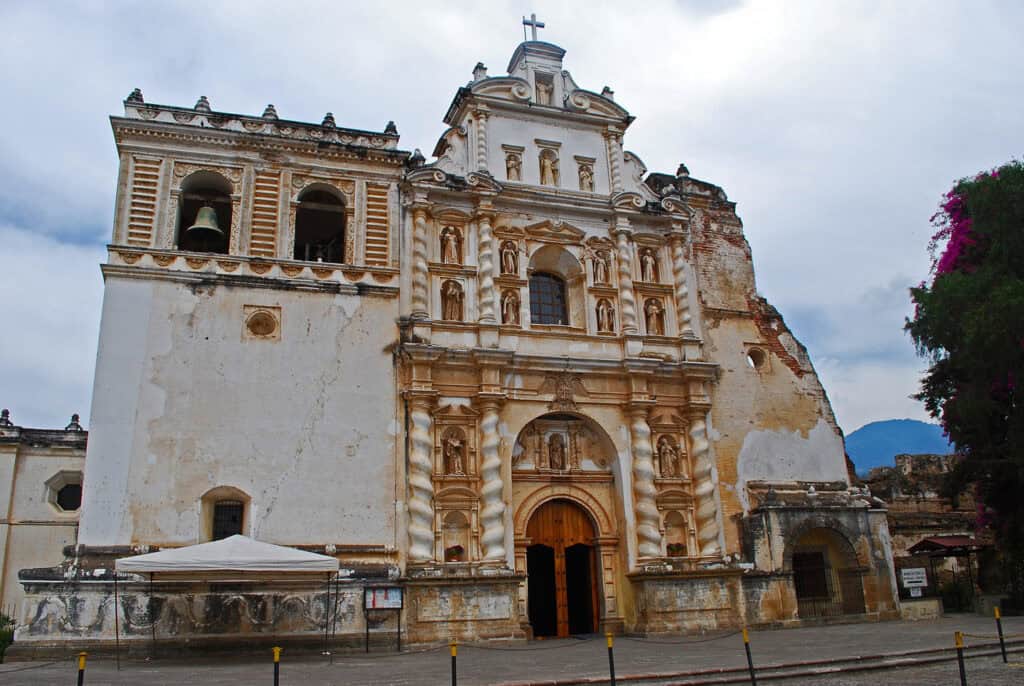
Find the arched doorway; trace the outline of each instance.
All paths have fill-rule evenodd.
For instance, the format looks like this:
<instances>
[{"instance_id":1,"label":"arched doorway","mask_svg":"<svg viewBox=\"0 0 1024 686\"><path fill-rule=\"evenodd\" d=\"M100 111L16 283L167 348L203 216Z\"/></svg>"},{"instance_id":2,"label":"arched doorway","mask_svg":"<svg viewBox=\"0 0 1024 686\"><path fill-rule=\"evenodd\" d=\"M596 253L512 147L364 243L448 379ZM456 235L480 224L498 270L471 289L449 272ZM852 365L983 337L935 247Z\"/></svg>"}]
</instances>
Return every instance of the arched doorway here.
<instances>
[{"instance_id":1,"label":"arched doorway","mask_svg":"<svg viewBox=\"0 0 1024 686\"><path fill-rule=\"evenodd\" d=\"M563 637L571 635L591 633L597 630L599 615L597 562L594 543L596 534L591 518L585 510L570 500L556 498L541 505L533 514L527 527L527 536L531 542L527 549L528 616L535 637Z\"/></svg>"},{"instance_id":2,"label":"arched doorway","mask_svg":"<svg viewBox=\"0 0 1024 686\"><path fill-rule=\"evenodd\" d=\"M861 575L864 571L859 565L855 551L845 536L831 528L817 527L803 533L793 547L791 562L799 616L803 618L824 617L865 613L865 605Z\"/></svg>"}]
</instances>

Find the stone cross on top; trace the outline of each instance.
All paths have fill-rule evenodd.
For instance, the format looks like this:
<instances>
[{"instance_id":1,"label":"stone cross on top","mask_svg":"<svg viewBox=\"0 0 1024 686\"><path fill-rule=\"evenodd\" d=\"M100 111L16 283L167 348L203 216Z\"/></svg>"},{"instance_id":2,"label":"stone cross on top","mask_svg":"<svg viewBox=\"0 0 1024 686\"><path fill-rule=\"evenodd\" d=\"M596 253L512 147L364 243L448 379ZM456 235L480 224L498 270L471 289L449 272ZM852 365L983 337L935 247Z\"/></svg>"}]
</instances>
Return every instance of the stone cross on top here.
<instances>
[{"instance_id":1,"label":"stone cross on top","mask_svg":"<svg viewBox=\"0 0 1024 686\"><path fill-rule=\"evenodd\" d=\"M532 12L530 20L527 20L524 15L522 22L524 26L524 40L526 31L525 27L530 25L532 33L532 41L537 41L537 29L546 27L544 23L537 21L536 14Z\"/></svg>"}]
</instances>

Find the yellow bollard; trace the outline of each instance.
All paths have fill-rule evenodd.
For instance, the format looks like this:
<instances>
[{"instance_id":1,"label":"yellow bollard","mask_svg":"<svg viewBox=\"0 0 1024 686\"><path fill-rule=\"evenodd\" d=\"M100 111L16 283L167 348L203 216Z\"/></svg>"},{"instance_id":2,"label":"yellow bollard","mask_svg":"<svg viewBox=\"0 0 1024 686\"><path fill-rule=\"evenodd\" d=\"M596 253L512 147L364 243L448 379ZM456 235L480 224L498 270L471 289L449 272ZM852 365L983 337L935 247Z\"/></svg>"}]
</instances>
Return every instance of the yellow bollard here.
<instances>
[{"instance_id":1,"label":"yellow bollard","mask_svg":"<svg viewBox=\"0 0 1024 686\"><path fill-rule=\"evenodd\" d=\"M743 626L742 634L748 666L748 670L751 686L757 686L756 674L749 642L749 637L747 628Z\"/></svg>"},{"instance_id":2,"label":"yellow bollard","mask_svg":"<svg viewBox=\"0 0 1024 686\"><path fill-rule=\"evenodd\" d=\"M83 651L78 654L78 677L77 682L78 686L83 686L84 682L84 677L85 669L86 665L87 653Z\"/></svg>"},{"instance_id":3,"label":"yellow bollard","mask_svg":"<svg viewBox=\"0 0 1024 686\"><path fill-rule=\"evenodd\" d=\"M608 654L609 666L610 685L615 686L616 682L614 662L613 645L613 634L607 631L606 636Z\"/></svg>"},{"instance_id":4,"label":"yellow bollard","mask_svg":"<svg viewBox=\"0 0 1024 686\"><path fill-rule=\"evenodd\" d=\"M999 606L994 606L994 614L996 622L1001 651L1002 659L1004 663L1007 663L1007 656L1004 636L1001 621L1001 614Z\"/></svg>"},{"instance_id":5,"label":"yellow bollard","mask_svg":"<svg viewBox=\"0 0 1024 686\"><path fill-rule=\"evenodd\" d=\"M955 631L955 644L959 670L960 682L961 686L967 686L965 667L963 653L964 646L963 639L963 635L961 631Z\"/></svg>"},{"instance_id":6,"label":"yellow bollard","mask_svg":"<svg viewBox=\"0 0 1024 686\"><path fill-rule=\"evenodd\" d=\"M272 648L273 653L274 673L274 686L279 686L280 664L280 656L282 648L276 646Z\"/></svg>"},{"instance_id":7,"label":"yellow bollard","mask_svg":"<svg viewBox=\"0 0 1024 686\"><path fill-rule=\"evenodd\" d=\"M455 640L453 640L449 643L451 659L451 686L457 686L457 644Z\"/></svg>"}]
</instances>

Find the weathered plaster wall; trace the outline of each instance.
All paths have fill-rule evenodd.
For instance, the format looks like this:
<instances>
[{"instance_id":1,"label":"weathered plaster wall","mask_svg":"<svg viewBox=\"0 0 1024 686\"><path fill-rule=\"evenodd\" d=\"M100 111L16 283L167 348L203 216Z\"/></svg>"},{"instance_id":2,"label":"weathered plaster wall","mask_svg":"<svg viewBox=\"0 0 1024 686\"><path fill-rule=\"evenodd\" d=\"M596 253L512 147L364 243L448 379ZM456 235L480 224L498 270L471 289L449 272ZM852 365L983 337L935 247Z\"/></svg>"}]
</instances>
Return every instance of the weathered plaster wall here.
<instances>
[{"instance_id":1,"label":"weathered plaster wall","mask_svg":"<svg viewBox=\"0 0 1024 686\"><path fill-rule=\"evenodd\" d=\"M712 428L724 522L751 508L745 489L748 481L847 481L842 439L827 397L803 347L791 335L777 311L757 296L750 251L731 205L722 203L700 209L693 227L692 258L697 276L706 358L720 365L721 373L713 389ZM726 551L735 552L739 550L739 532L736 526L725 524ZM763 353L763 363L755 368L747 358L752 348Z\"/></svg>"},{"instance_id":2,"label":"weathered plaster wall","mask_svg":"<svg viewBox=\"0 0 1024 686\"><path fill-rule=\"evenodd\" d=\"M334 542L377 544L394 544L394 379L388 344L394 340L397 299L337 294L131 280L108 276L93 409L81 543L89 545L137 544L191 544L201 539L200 500L211 488L226 486L239 489L251 498L246 533L265 541L294 544ZM244 337L244 305L281 307L281 340L254 340Z\"/></svg>"}]
</instances>

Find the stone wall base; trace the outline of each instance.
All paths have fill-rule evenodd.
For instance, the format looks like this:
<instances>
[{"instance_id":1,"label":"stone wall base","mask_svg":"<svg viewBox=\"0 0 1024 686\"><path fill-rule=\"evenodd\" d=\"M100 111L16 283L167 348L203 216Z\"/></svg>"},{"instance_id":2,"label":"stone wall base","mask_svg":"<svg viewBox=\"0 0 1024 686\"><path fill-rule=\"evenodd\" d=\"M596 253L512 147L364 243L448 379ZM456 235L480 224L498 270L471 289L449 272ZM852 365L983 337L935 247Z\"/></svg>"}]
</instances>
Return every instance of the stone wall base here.
<instances>
[{"instance_id":1,"label":"stone wall base","mask_svg":"<svg viewBox=\"0 0 1024 686\"><path fill-rule=\"evenodd\" d=\"M410 644L427 644L455 640L463 642L485 640L521 640L528 637L518 613L518 589L525 576L508 572L500 575L469 577L452 577L446 576L410 578L405 581L405 634Z\"/></svg>"}]
</instances>

